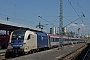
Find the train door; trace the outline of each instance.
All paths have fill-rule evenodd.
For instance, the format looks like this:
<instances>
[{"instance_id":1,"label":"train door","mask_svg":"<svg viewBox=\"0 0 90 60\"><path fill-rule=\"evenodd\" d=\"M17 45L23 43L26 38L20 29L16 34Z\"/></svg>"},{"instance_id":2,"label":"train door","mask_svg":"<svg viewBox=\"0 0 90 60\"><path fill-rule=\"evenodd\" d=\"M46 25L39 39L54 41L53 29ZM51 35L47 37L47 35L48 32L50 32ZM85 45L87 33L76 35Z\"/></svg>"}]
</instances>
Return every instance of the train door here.
<instances>
[{"instance_id":1,"label":"train door","mask_svg":"<svg viewBox=\"0 0 90 60\"><path fill-rule=\"evenodd\" d=\"M48 34L48 47L51 48L51 44L50 37Z\"/></svg>"}]
</instances>

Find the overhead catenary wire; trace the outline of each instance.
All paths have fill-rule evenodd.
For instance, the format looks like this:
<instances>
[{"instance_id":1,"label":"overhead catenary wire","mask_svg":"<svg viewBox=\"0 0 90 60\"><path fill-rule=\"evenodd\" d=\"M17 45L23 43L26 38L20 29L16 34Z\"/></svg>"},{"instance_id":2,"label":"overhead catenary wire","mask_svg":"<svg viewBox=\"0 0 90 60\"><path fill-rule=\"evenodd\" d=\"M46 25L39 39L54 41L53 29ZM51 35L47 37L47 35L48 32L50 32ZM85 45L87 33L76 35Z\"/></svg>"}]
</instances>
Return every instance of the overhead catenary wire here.
<instances>
[{"instance_id":1,"label":"overhead catenary wire","mask_svg":"<svg viewBox=\"0 0 90 60\"><path fill-rule=\"evenodd\" d=\"M74 3L78 5L78 7L82 9L86 12L90 14L90 11L89 11L82 6L81 6L79 2L77 2L74 0L72 1L76 2ZM82 23L86 25L89 25L84 22L85 18L85 16L82 20ZM82 12L81 12L82 14L84 13ZM89 20L88 19L88 21L89 21Z\"/></svg>"},{"instance_id":2,"label":"overhead catenary wire","mask_svg":"<svg viewBox=\"0 0 90 60\"><path fill-rule=\"evenodd\" d=\"M73 9L74 9L75 13L79 16L79 15L73 6L72 3L68 0L68 1Z\"/></svg>"},{"instance_id":3,"label":"overhead catenary wire","mask_svg":"<svg viewBox=\"0 0 90 60\"><path fill-rule=\"evenodd\" d=\"M15 5L15 17L10 16L5 14L0 13L0 15L5 16L11 18L18 20L23 21L27 23L31 22L29 21L31 20L27 20L27 21L23 19L17 18L16 15L16 7L17 7L25 11L30 13L35 16L38 16L36 14L32 13L29 11L13 3L8 0L4 0L7 2L13 5L14 7ZM33 25L33 22L32 23Z\"/></svg>"},{"instance_id":4,"label":"overhead catenary wire","mask_svg":"<svg viewBox=\"0 0 90 60\"><path fill-rule=\"evenodd\" d=\"M57 21L59 17L53 21L53 24Z\"/></svg>"},{"instance_id":5,"label":"overhead catenary wire","mask_svg":"<svg viewBox=\"0 0 90 60\"><path fill-rule=\"evenodd\" d=\"M44 20L52 25L55 25L52 23L40 16L37 16L40 18Z\"/></svg>"},{"instance_id":6,"label":"overhead catenary wire","mask_svg":"<svg viewBox=\"0 0 90 60\"><path fill-rule=\"evenodd\" d=\"M43 20L45 21L51 24L51 25L55 25L54 24L59 18L59 16L44 16L45 17L58 17L53 21L52 22L52 23L49 21L45 19ZM37 16L41 18L44 17L42 16Z\"/></svg>"},{"instance_id":7,"label":"overhead catenary wire","mask_svg":"<svg viewBox=\"0 0 90 60\"><path fill-rule=\"evenodd\" d=\"M68 1L74 10L79 17L79 14L78 14L73 6L69 0ZM79 3L77 3L73 0L76 4L80 7ZM81 12L83 15L85 19L85 16L81 10ZM84 25L83 19L81 20Z\"/></svg>"},{"instance_id":8,"label":"overhead catenary wire","mask_svg":"<svg viewBox=\"0 0 90 60\"><path fill-rule=\"evenodd\" d=\"M64 18L70 22L72 22L70 20L65 17L62 18Z\"/></svg>"},{"instance_id":9,"label":"overhead catenary wire","mask_svg":"<svg viewBox=\"0 0 90 60\"><path fill-rule=\"evenodd\" d=\"M26 22L25 20L14 17L4 14L0 13L0 15L7 16L5 17L9 16L7 17L11 18L22 21L29 23L30 21L27 20ZM57 26L52 23L41 17L40 18L49 23L52 25ZM39 17L39 16L38 15L38 17ZM33 24L34 24L34 23L33 22Z\"/></svg>"},{"instance_id":10,"label":"overhead catenary wire","mask_svg":"<svg viewBox=\"0 0 90 60\"><path fill-rule=\"evenodd\" d=\"M1 15L11 18L22 21L29 23L30 21L27 20L26 22L25 20L14 17L7 15L0 13L0 15Z\"/></svg>"},{"instance_id":11,"label":"overhead catenary wire","mask_svg":"<svg viewBox=\"0 0 90 60\"><path fill-rule=\"evenodd\" d=\"M38 15L35 14L19 6L7 0L4 0L11 4L15 6L15 10L16 8L17 7L27 12L28 12L37 17ZM51 25L55 25L49 21L45 20L47 19L42 18L43 20L51 24ZM19 20L24 21L24 20L16 18L16 14L15 17L14 18ZM54 21L55 22L57 19ZM16 9L15 12L16 13ZM56 17L55 15L54 17ZM25 19L25 21L26 21L26 20ZM32 23L33 23L33 22L32 21Z\"/></svg>"},{"instance_id":12,"label":"overhead catenary wire","mask_svg":"<svg viewBox=\"0 0 90 60\"><path fill-rule=\"evenodd\" d=\"M15 17L13 17L9 16L9 17L22 21L29 23L30 21L31 20L27 20L27 21L23 19L17 18L16 15L16 7L17 7L27 12L32 14L33 15L37 17L38 15L35 14L19 6L13 3L8 0L4 0L11 4L15 6ZM4 13L3 15L5 15ZM32 23L33 25L33 22Z\"/></svg>"},{"instance_id":13,"label":"overhead catenary wire","mask_svg":"<svg viewBox=\"0 0 90 60\"><path fill-rule=\"evenodd\" d=\"M72 0L76 3L75 4L79 5L77 6L88 12L89 14L90 12L83 8L79 3L80 2L76 2L75 0ZM85 16L82 20L83 25L84 24L83 20L85 20ZM82 10L81 13L83 14Z\"/></svg>"},{"instance_id":14,"label":"overhead catenary wire","mask_svg":"<svg viewBox=\"0 0 90 60\"><path fill-rule=\"evenodd\" d=\"M90 11L88 11L84 8L78 3L74 0L73 0L77 5L88 13L90 13Z\"/></svg>"},{"instance_id":15,"label":"overhead catenary wire","mask_svg":"<svg viewBox=\"0 0 90 60\"><path fill-rule=\"evenodd\" d=\"M71 24L72 23L73 23L79 19L83 17L85 17L84 14L82 16L71 22L65 26L63 27L65 27Z\"/></svg>"},{"instance_id":16,"label":"overhead catenary wire","mask_svg":"<svg viewBox=\"0 0 90 60\"><path fill-rule=\"evenodd\" d=\"M20 9L23 9L25 11L30 13L37 17L38 15L35 14L30 12L31 12L9 1L9 0L4 0L10 3L15 6L15 9L16 7L19 7ZM45 18L41 18L43 20L51 24L51 25L54 25L54 23L58 18L53 23L45 19ZM25 21L26 22L26 20L23 19L19 19L15 17L11 17L11 16L8 17L14 18L14 19L21 20L21 21ZM30 22L30 20L27 21ZM71 3L71 2L70 3ZM72 4L71 5L72 5ZM72 6L73 7L73 6ZM76 11L76 10L75 10ZM77 14L78 15L78 14Z\"/></svg>"},{"instance_id":17,"label":"overhead catenary wire","mask_svg":"<svg viewBox=\"0 0 90 60\"><path fill-rule=\"evenodd\" d=\"M4 0L13 5L14 5L14 6L19 8L25 11L30 13L35 16L39 16L35 14L19 6L13 3L8 0Z\"/></svg>"}]
</instances>

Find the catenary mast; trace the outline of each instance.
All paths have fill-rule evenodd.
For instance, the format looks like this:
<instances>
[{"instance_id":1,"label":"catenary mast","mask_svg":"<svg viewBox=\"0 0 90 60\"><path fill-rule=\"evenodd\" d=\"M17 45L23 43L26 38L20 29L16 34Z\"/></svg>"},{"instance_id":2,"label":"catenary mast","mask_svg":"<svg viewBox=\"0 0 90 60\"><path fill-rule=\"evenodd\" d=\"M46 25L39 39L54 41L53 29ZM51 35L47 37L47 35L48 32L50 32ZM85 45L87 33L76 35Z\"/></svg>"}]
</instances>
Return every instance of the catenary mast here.
<instances>
[{"instance_id":1,"label":"catenary mast","mask_svg":"<svg viewBox=\"0 0 90 60\"><path fill-rule=\"evenodd\" d=\"M60 15L59 28L59 48L60 46L62 49L63 44L62 46L63 38L63 30L62 32L63 24L63 9L62 4L62 0L60 0ZM60 38L61 36L61 40Z\"/></svg>"}]
</instances>

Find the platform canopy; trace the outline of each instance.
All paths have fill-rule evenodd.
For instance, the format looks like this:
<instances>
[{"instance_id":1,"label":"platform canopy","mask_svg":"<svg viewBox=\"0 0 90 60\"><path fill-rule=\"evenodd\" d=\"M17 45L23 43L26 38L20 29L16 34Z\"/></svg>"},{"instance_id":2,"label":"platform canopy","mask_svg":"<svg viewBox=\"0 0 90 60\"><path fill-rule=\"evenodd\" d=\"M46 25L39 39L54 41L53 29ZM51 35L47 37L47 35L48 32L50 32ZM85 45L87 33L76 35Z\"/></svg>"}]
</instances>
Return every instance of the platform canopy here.
<instances>
[{"instance_id":1,"label":"platform canopy","mask_svg":"<svg viewBox=\"0 0 90 60\"><path fill-rule=\"evenodd\" d=\"M33 28L29 26L21 24L8 21L4 20L1 20L0 18L0 30L7 30L11 31L19 29L31 30L38 31L43 31L41 29Z\"/></svg>"}]
</instances>

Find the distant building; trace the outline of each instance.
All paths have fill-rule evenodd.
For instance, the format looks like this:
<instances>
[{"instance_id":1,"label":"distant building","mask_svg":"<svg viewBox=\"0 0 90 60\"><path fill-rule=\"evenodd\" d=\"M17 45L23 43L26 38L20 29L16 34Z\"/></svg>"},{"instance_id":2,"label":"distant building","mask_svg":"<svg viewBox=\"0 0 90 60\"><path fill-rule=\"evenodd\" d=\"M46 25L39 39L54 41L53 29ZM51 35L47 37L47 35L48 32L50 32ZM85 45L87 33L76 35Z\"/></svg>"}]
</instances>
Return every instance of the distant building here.
<instances>
[{"instance_id":1,"label":"distant building","mask_svg":"<svg viewBox=\"0 0 90 60\"><path fill-rule=\"evenodd\" d=\"M90 35L89 34L85 34L84 37L86 38L90 38Z\"/></svg>"},{"instance_id":2,"label":"distant building","mask_svg":"<svg viewBox=\"0 0 90 60\"><path fill-rule=\"evenodd\" d=\"M64 32L67 33L68 31L68 27L64 27Z\"/></svg>"},{"instance_id":3,"label":"distant building","mask_svg":"<svg viewBox=\"0 0 90 60\"><path fill-rule=\"evenodd\" d=\"M51 29L50 27L50 33L52 34L56 34L56 30L57 31L55 26L54 25Z\"/></svg>"},{"instance_id":4,"label":"distant building","mask_svg":"<svg viewBox=\"0 0 90 60\"><path fill-rule=\"evenodd\" d=\"M63 27L62 29L63 35L68 35L68 27Z\"/></svg>"},{"instance_id":5,"label":"distant building","mask_svg":"<svg viewBox=\"0 0 90 60\"><path fill-rule=\"evenodd\" d=\"M63 27L62 32L67 33L68 31L68 27Z\"/></svg>"}]
</instances>

